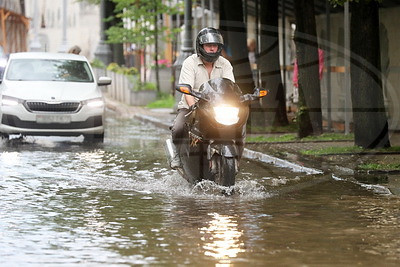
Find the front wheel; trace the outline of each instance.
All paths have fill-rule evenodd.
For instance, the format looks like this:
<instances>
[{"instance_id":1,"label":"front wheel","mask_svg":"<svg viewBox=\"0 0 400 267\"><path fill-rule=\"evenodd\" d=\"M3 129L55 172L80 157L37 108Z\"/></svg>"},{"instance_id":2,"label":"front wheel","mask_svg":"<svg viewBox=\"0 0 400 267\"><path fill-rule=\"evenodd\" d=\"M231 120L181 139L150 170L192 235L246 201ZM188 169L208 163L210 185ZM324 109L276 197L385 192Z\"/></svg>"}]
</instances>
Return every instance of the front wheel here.
<instances>
[{"instance_id":1,"label":"front wheel","mask_svg":"<svg viewBox=\"0 0 400 267\"><path fill-rule=\"evenodd\" d=\"M214 163L217 164L217 170L215 176L215 182L220 185L225 186L232 186L235 184L236 168L236 158L230 157L226 157L218 155L214 155L215 159Z\"/></svg>"},{"instance_id":2,"label":"front wheel","mask_svg":"<svg viewBox=\"0 0 400 267\"><path fill-rule=\"evenodd\" d=\"M100 134L90 134L84 135L84 140L85 142L96 143L102 143L104 140L104 133Z\"/></svg>"},{"instance_id":3,"label":"front wheel","mask_svg":"<svg viewBox=\"0 0 400 267\"><path fill-rule=\"evenodd\" d=\"M3 139L8 140L9 139L9 135L5 133L0 132L0 139Z\"/></svg>"}]
</instances>

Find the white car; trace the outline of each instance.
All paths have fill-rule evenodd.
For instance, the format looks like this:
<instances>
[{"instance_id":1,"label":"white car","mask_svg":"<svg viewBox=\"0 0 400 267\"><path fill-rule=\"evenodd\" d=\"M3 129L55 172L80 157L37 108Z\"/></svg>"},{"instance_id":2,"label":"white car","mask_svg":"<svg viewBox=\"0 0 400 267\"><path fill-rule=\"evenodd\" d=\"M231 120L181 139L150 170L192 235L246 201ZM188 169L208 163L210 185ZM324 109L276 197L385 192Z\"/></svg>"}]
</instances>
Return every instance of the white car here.
<instances>
[{"instance_id":1,"label":"white car","mask_svg":"<svg viewBox=\"0 0 400 267\"><path fill-rule=\"evenodd\" d=\"M102 142L104 138L104 117L105 107L103 95L98 86L111 84L111 79L107 77L101 77L96 81L91 67L86 57L73 54L59 53L26 52L10 54L0 85L0 136L8 138L10 134L56 136L75 136L84 135L85 140Z\"/></svg>"}]
</instances>

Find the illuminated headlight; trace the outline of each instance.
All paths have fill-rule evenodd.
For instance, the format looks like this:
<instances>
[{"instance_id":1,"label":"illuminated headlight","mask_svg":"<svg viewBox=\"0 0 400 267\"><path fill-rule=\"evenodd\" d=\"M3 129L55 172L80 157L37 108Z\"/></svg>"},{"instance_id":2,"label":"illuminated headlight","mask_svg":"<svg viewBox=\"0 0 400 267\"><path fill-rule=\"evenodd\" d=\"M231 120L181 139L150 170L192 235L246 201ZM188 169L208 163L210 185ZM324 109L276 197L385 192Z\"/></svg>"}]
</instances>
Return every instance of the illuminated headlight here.
<instances>
[{"instance_id":1,"label":"illuminated headlight","mask_svg":"<svg viewBox=\"0 0 400 267\"><path fill-rule=\"evenodd\" d=\"M5 106L14 106L20 104L18 103L22 103L22 100L17 98L6 96L3 95L2 98L2 105Z\"/></svg>"},{"instance_id":2,"label":"illuminated headlight","mask_svg":"<svg viewBox=\"0 0 400 267\"><path fill-rule=\"evenodd\" d=\"M94 98L96 99L91 99L84 102L88 107L92 107L92 108L96 107L100 107L104 106L104 102L102 98Z\"/></svg>"},{"instance_id":3,"label":"illuminated headlight","mask_svg":"<svg viewBox=\"0 0 400 267\"><path fill-rule=\"evenodd\" d=\"M215 119L218 123L225 125L232 125L238 122L239 120L239 115L238 117L239 112L239 108L230 106L216 106L218 107L214 107Z\"/></svg>"}]
</instances>

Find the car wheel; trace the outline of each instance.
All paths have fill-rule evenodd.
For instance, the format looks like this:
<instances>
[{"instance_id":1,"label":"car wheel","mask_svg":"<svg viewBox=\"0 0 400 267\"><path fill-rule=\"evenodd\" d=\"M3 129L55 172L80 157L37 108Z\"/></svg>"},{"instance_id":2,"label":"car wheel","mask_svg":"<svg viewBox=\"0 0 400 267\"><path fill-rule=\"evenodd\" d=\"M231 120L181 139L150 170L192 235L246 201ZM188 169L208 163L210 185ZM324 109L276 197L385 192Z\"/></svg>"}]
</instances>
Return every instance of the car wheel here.
<instances>
[{"instance_id":1,"label":"car wheel","mask_svg":"<svg viewBox=\"0 0 400 267\"><path fill-rule=\"evenodd\" d=\"M0 139L4 139L8 140L9 139L9 135L5 133L0 133Z\"/></svg>"},{"instance_id":2,"label":"car wheel","mask_svg":"<svg viewBox=\"0 0 400 267\"><path fill-rule=\"evenodd\" d=\"M105 141L104 140L104 133L100 134L92 134L84 135L84 141L89 142L97 143Z\"/></svg>"}]
</instances>

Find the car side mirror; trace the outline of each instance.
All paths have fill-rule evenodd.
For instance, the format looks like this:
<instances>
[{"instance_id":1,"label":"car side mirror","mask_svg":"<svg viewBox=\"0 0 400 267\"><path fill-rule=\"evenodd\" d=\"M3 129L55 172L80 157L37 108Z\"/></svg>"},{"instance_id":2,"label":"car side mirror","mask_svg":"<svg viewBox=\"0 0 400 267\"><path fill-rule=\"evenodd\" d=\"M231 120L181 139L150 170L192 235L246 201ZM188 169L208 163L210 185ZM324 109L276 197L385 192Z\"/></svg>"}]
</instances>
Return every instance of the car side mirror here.
<instances>
[{"instance_id":1,"label":"car side mirror","mask_svg":"<svg viewBox=\"0 0 400 267\"><path fill-rule=\"evenodd\" d=\"M102 76L103 77L99 77L97 84L100 86L103 86L110 85L112 81L111 78Z\"/></svg>"}]
</instances>

